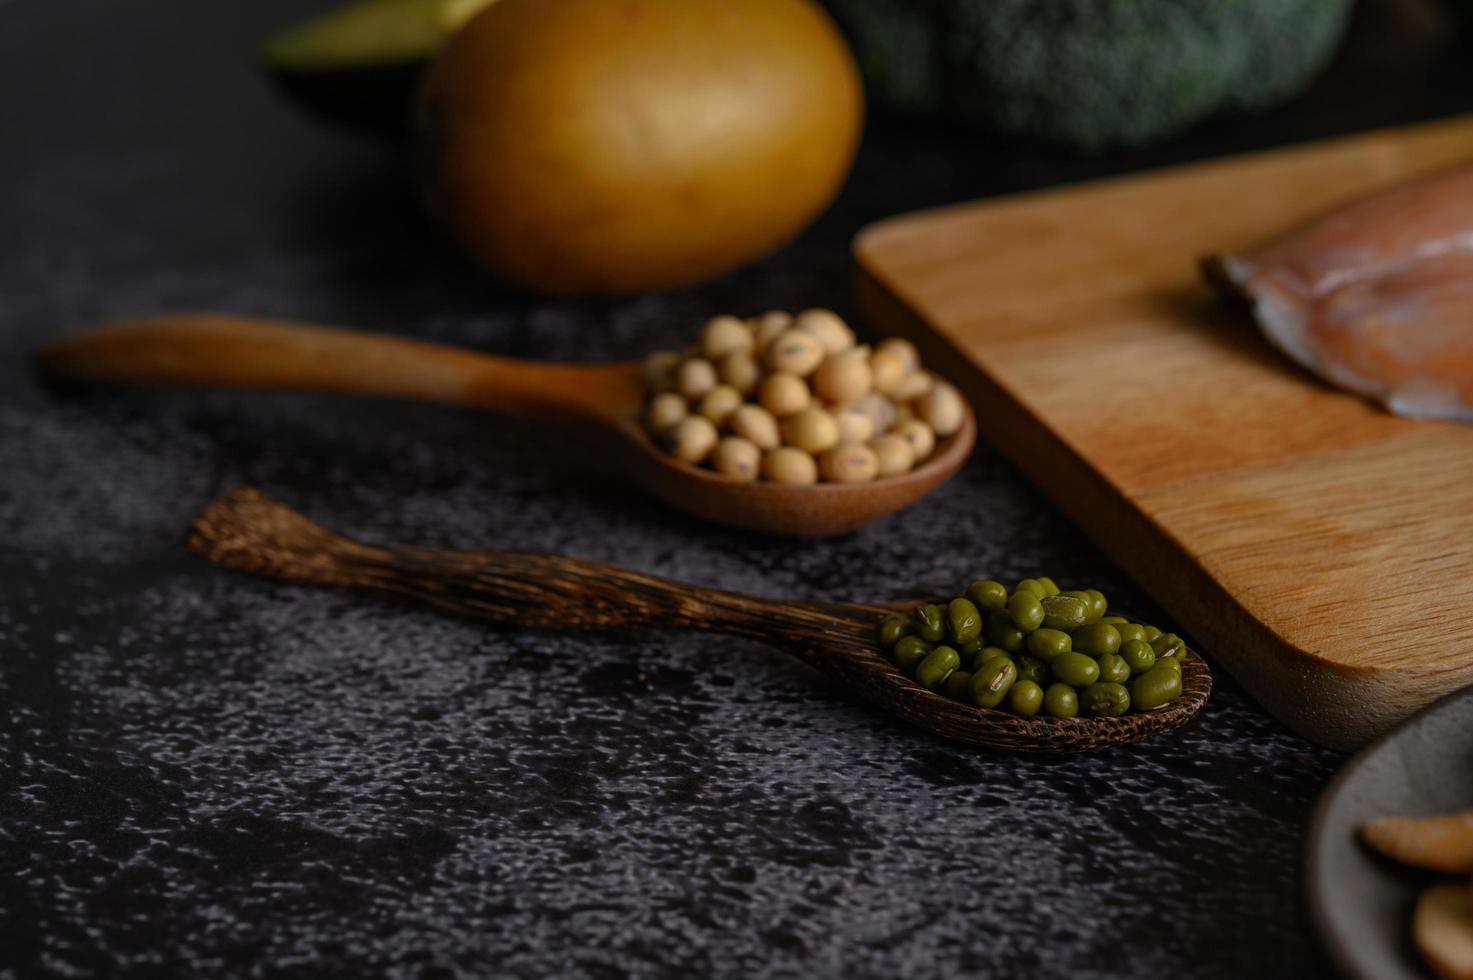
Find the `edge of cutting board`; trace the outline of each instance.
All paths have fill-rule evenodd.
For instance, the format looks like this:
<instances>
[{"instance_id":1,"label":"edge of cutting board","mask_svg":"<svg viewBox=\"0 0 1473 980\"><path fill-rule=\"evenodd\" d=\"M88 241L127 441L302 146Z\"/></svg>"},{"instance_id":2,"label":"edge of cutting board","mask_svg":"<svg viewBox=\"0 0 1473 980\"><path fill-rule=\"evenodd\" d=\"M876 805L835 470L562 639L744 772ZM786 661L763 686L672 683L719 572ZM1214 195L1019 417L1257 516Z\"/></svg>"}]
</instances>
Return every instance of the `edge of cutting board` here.
<instances>
[{"instance_id":1,"label":"edge of cutting board","mask_svg":"<svg viewBox=\"0 0 1473 980\"><path fill-rule=\"evenodd\" d=\"M1473 682L1473 656L1463 666L1419 672L1346 664L1320 655L1265 625L1167 528L1132 502L1130 493L1093 466L999 377L974 349L969 353L937 307L956 300L955 291L966 290L966 267L949 268L947 240L977 233L999 216L1006 222L1035 209L1082 207L1111 194L1150 195L1157 187L1199 187L1209 193L1227 188L1237 173L1284 173L1305 181L1326 160L1355 177L1360 191L1473 158L1473 115L1434 122L917 212L882 220L861 231L855 240L857 306L868 323L882 333L906 337L965 390L978 413L980 434L999 448L1272 713L1303 736L1345 751L1366 743L1444 693ZM1206 288L1196 284L1195 254L1182 254L1179 262L1190 271L1192 297L1182 293L1183 276L1167 272L1160 301L1199 305L1204 315L1215 316ZM1276 228L1253 229L1248 241L1271 236L1324 209L1325 203L1314 202ZM990 314L985 304L968 308L969 330L985 329ZM940 267L951 273L927 289L908 280ZM1118 280L1101 287L1100 303L1121 298ZM1004 324L1025 308L1016 305L993 318ZM1323 390L1313 397L1338 400L1353 397ZM998 329L1016 334L1017 321Z\"/></svg>"}]
</instances>

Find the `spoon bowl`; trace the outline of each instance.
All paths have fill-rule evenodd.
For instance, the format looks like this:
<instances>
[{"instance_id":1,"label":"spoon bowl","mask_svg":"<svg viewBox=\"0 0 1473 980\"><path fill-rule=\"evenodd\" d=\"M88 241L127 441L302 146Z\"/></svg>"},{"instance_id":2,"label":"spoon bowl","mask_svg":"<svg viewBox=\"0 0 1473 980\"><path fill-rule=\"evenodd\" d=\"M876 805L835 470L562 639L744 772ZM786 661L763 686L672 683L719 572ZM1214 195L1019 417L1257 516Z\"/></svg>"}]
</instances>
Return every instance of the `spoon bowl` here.
<instances>
[{"instance_id":1,"label":"spoon bowl","mask_svg":"<svg viewBox=\"0 0 1473 980\"><path fill-rule=\"evenodd\" d=\"M711 521L766 532L820 536L847 532L916 502L954 474L975 445L976 421L968 405L961 430L939 442L931 457L908 473L865 483L794 486L762 481L740 482L682 461L660 450L639 423L646 397L639 361L598 364L553 363L497 357L465 349L376 333L275 320L212 314L170 314L106 324L48 347L39 356L40 369L52 378L93 383L164 384L328 391L426 400L475 408L502 415L579 428L595 433L614 471L674 507Z\"/></svg>"},{"instance_id":2,"label":"spoon bowl","mask_svg":"<svg viewBox=\"0 0 1473 980\"><path fill-rule=\"evenodd\" d=\"M753 638L790 654L870 703L940 736L967 744L1031 752L1078 752L1142 739L1178 727L1198 712L1211 694L1211 673L1194 653L1185 654L1182 696L1158 710L1113 718L1027 719L1006 712L967 705L917 685L880 652L875 631L883 615L915 604L783 602L683 584L612 565L563 556L493 551L457 551L400 546L371 546L342 537L253 489L242 488L217 499L195 522L186 543L192 552L222 566L290 582L385 593L421 601L451 612L523 628L609 630L643 627L693 629Z\"/></svg>"}]
</instances>

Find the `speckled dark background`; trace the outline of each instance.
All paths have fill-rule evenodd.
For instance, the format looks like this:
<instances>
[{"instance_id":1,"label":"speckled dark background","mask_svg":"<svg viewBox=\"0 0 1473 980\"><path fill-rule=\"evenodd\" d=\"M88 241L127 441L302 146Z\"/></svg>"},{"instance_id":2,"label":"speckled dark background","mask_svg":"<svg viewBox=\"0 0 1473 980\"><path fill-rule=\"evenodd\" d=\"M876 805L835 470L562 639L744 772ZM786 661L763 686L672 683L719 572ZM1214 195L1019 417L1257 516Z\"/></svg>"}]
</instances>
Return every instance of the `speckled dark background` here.
<instances>
[{"instance_id":1,"label":"speckled dark background","mask_svg":"<svg viewBox=\"0 0 1473 980\"><path fill-rule=\"evenodd\" d=\"M822 545L753 537L690 521L563 465L558 436L452 410L298 395L136 393L60 397L33 382L28 357L39 343L79 324L131 313L193 307L318 319L408 332L510 354L580 358L624 357L680 338L710 312L848 303L847 239L868 220L923 205L1450 111L1473 103L1473 67L1425 9L1368 4L1346 56L1310 97L1265 119L1210 126L1156 153L1082 162L1000 150L983 138L876 121L844 198L803 240L757 266L701 287L615 303L544 301L502 294L450 254L420 216L394 152L316 127L281 104L249 65L251 41L312 4L0 0L0 755L0 976L625 976L1304 976L1324 969L1300 906L1299 863L1304 817L1341 757L1289 734L1220 674L1217 697L1190 727L1153 742L1075 759L1021 758L955 747L885 719L784 658L748 642L650 633L617 638L500 632L385 602L264 583L203 567L179 548L187 521L214 494L248 480L336 526L374 540L558 550L761 594L872 599L946 590L982 571L1008 579L1043 570L1150 611L1152 604L985 445L956 480L911 512Z\"/></svg>"}]
</instances>

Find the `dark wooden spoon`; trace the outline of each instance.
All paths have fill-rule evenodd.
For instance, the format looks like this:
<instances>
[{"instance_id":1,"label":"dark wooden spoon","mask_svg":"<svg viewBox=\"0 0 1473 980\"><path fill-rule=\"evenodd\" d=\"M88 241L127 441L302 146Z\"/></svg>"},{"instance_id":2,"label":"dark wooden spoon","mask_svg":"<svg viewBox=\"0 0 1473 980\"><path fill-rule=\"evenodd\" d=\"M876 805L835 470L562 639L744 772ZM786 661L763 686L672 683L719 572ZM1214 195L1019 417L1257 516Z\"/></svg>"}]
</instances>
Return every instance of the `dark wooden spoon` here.
<instances>
[{"instance_id":1,"label":"dark wooden spoon","mask_svg":"<svg viewBox=\"0 0 1473 980\"><path fill-rule=\"evenodd\" d=\"M290 582L382 592L416 599L451 612L527 628L603 630L642 627L698 629L756 639L787 652L885 710L943 737L971 744L1031 752L1077 752L1141 739L1180 726L1203 706L1211 691L1211 672L1196 654L1185 654L1182 697L1159 710L1115 718L1031 719L963 704L915 684L882 655L874 638L879 620L902 604L880 605L776 601L678 583L620 567L563 556L495 551L455 551L402 546L375 547L343 538L251 488L242 488L218 498L195 522L186 543L192 552L223 566Z\"/></svg>"},{"instance_id":2,"label":"dark wooden spoon","mask_svg":"<svg viewBox=\"0 0 1473 980\"><path fill-rule=\"evenodd\" d=\"M590 364L542 362L492 356L469 350L376 333L275 320L197 313L153 316L103 325L49 346L38 356L41 369L52 377L73 381L315 390L419 399L470 407L505 415L577 427L598 440L612 470L677 508L715 522L769 532L819 536L846 532L914 503L952 475L968 457L975 442L976 423L968 406L962 430L940 441L929 458L909 473L866 483L789 486L765 481L741 482L679 460L655 446L638 421L646 399L640 362Z\"/></svg>"}]
</instances>

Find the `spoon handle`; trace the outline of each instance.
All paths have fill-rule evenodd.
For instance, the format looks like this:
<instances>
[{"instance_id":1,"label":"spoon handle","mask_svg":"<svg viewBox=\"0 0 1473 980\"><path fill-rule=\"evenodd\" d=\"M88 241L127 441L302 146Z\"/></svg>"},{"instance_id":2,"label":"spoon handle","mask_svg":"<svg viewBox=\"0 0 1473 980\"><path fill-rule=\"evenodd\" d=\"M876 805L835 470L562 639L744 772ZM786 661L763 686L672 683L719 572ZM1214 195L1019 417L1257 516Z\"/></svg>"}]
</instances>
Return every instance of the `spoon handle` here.
<instances>
[{"instance_id":1,"label":"spoon handle","mask_svg":"<svg viewBox=\"0 0 1473 980\"><path fill-rule=\"evenodd\" d=\"M464 349L378 333L268 319L204 313L183 313L152 316L106 324L50 346L40 353L40 368L50 376L78 381L312 390L409 398L475 407L506 415L555 421L607 420L638 405L641 396L637 364L561 364L496 357Z\"/></svg>"},{"instance_id":2,"label":"spoon handle","mask_svg":"<svg viewBox=\"0 0 1473 980\"><path fill-rule=\"evenodd\" d=\"M442 609L503 624L532 628L598 630L638 627L692 628L768 640L816 664L819 657L831 668L833 652L820 652L816 647L837 640L868 646L877 610L845 604L791 604L675 582L617 566L564 556L496 551L458 551L401 546L377 547L356 542L324 528L292 509L247 486L220 497L196 520L186 543L191 551L219 565L290 582L383 592L417 599Z\"/></svg>"},{"instance_id":3,"label":"spoon handle","mask_svg":"<svg viewBox=\"0 0 1473 980\"><path fill-rule=\"evenodd\" d=\"M777 647L831 677L849 691L931 732L968 744L1038 752L1071 752L1143 738L1177 726L1197 712L1210 694L1211 674L1193 654L1183 668L1183 696L1169 708L1115 719L1025 719L1003 711L981 710L918 686L878 652L874 629L883 607L847 604L785 603L674 582L611 565L560 556L491 551L456 551L409 547L374 547L340 536L253 489L243 487L219 498L197 519L186 542L192 552L223 566L289 582L380 592L416 599L445 610L499 623L532 628L600 630L639 627L689 628L749 637Z\"/></svg>"}]
</instances>

